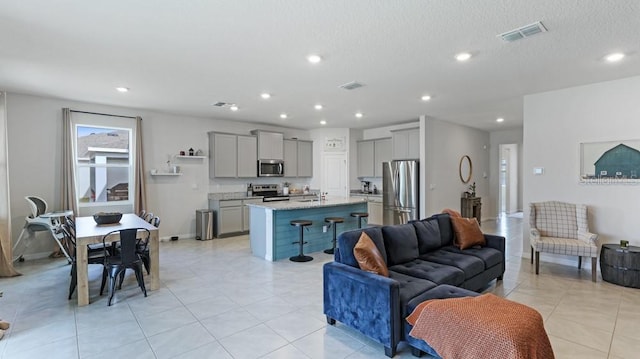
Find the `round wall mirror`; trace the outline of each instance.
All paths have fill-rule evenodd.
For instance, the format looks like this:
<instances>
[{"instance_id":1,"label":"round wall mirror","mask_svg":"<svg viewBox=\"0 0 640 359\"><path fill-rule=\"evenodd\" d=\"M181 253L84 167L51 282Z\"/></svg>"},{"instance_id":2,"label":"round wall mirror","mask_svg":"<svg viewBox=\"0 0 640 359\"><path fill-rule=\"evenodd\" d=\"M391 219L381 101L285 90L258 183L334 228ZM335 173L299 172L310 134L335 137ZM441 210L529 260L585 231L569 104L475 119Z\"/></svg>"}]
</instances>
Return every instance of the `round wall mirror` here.
<instances>
[{"instance_id":1,"label":"round wall mirror","mask_svg":"<svg viewBox=\"0 0 640 359\"><path fill-rule=\"evenodd\" d=\"M465 155L461 157L459 164L459 174L460 178L463 183L467 183L471 180L472 174L472 163L470 157L467 155Z\"/></svg>"}]
</instances>

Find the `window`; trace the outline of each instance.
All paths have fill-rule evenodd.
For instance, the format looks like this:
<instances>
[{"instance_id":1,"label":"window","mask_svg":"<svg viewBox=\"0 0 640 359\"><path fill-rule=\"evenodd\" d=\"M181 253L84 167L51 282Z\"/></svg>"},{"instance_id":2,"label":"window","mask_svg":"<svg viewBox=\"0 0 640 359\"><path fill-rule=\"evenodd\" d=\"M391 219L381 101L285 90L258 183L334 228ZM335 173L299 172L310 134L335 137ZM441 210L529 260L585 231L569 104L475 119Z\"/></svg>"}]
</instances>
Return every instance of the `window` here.
<instances>
[{"instance_id":1,"label":"window","mask_svg":"<svg viewBox=\"0 0 640 359\"><path fill-rule=\"evenodd\" d=\"M81 118L75 119L74 123L76 192L79 207L126 205L133 203L133 181L135 155L131 149L135 149L134 142L134 135L135 123L119 119L113 120L109 117L101 116L94 116L93 120Z\"/></svg>"}]
</instances>

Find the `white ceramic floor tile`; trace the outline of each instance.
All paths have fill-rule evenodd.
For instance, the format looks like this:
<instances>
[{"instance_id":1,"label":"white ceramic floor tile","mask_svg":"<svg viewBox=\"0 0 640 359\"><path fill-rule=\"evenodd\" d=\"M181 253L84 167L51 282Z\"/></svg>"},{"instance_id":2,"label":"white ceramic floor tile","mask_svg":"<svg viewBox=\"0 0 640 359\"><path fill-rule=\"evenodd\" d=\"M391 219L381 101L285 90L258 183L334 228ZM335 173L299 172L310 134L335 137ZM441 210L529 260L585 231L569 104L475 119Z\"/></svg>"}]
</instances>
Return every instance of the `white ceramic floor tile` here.
<instances>
[{"instance_id":1,"label":"white ceramic floor tile","mask_svg":"<svg viewBox=\"0 0 640 359\"><path fill-rule=\"evenodd\" d=\"M288 342L264 324L250 328L219 340L225 349L236 359L250 359L260 357L288 344Z\"/></svg>"},{"instance_id":2,"label":"white ceramic floor tile","mask_svg":"<svg viewBox=\"0 0 640 359\"><path fill-rule=\"evenodd\" d=\"M301 351L291 344L289 344L266 355L260 358L263 359L301 359L310 358Z\"/></svg>"},{"instance_id":3,"label":"white ceramic floor tile","mask_svg":"<svg viewBox=\"0 0 640 359\"><path fill-rule=\"evenodd\" d=\"M186 305L187 309L198 319L200 320L204 319L227 312L238 307L238 305L234 302L224 295L218 294L217 296L197 302Z\"/></svg>"},{"instance_id":4,"label":"white ceramic floor tile","mask_svg":"<svg viewBox=\"0 0 640 359\"><path fill-rule=\"evenodd\" d=\"M32 359L36 358L59 359L63 359L78 358L78 351L77 342L75 337L71 337L65 339L49 342L49 343L28 348L15 350L16 348L12 349L8 346L5 351L3 357L14 359Z\"/></svg>"},{"instance_id":5,"label":"white ceramic floor tile","mask_svg":"<svg viewBox=\"0 0 640 359\"><path fill-rule=\"evenodd\" d=\"M148 340L157 358L161 359L170 358L188 352L215 341L213 337L201 324L196 322L182 327L175 327L168 331L149 337Z\"/></svg>"},{"instance_id":6,"label":"white ceramic floor tile","mask_svg":"<svg viewBox=\"0 0 640 359\"><path fill-rule=\"evenodd\" d=\"M235 309L219 315L207 318L200 321L214 337L218 339L224 338L260 324L262 322L244 309Z\"/></svg>"},{"instance_id":7,"label":"white ceramic floor tile","mask_svg":"<svg viewBox=\"0 0 640 359\"><path fill-rule=\"evenodd\" d=\"M302 338L293 342L293 345L311 358L324 358L328 359L335 358L345 358L364 347L364 345L350 336L345 334L339 329L328 326Z\"/></svg>"},{"instance_id":8,"label":"white ceramic floor tile","mask_svg":"<svg viewBox=\"0 0 640 359\"><path fill-rule=\"evenodd\" d=\"M290 313L298 309L296 306L276 296L271 297L243 307L245 309L261 321L264 321L282 316L282 315Z\"/></svg>"},{"instance_id":9,"label":"white ceramic floor tile","mask_svg":"<svg viewBox=\"0 0 640 359\"><path fill-rule=\"evenodd\" d=\"M141 327L147 337L150 337L163 332L170 331L176 328L195 322L196 318L184 307L180 307L178 308L147 316L142 316L137 319Z\"/></svg>"},{"instance_id":10,"label":"white ceramic floor tile","mask_svg":"<svg viewBox=\"0 0 640 359\"><path fill-rule=\"evenodd\" d=\"M174 358L176 359L233 359L233 357L216 341L197 348Z\"/></svg>"},{"instance_id":11,"label":"white ceramic floor tile","mask_svg":"<svg viewBox=\"0 0 640 359\"><path fill-rule=\"evenodd\" d=\"M126 344L92 356L81 356L81 359L103 359L124 358L147 359L154 359L156 358L147 340L143 339L127 344Z\"/></svg>"},{"instance_id":12,"label":"white ceramic floor tile","mask_svg":"<svg viewBox=\"0 0 640 359\"><path fill-rule=\"evenodd\" d=\"M103 352L108 352L113 349L141 340L145 338L144 334L136 321L127 321L124 324L107 328L103 328L98 325L95 329L78 333L78 346L81 357L85 357L97 355Z\"/></svg>"},{"instance_id":13,"label":"white ceramic floor tile","mask_svg":"<svg viewBox=\"0 0 640 359\"><path fill-rule=\"evenodd\" d=\"M291 342L314 332L326 326L326 322L321 321L309 316L302 312L298 311L292 313L286 314L266 322L264 323L281 336Z\"/></svg>"}]
</instances>

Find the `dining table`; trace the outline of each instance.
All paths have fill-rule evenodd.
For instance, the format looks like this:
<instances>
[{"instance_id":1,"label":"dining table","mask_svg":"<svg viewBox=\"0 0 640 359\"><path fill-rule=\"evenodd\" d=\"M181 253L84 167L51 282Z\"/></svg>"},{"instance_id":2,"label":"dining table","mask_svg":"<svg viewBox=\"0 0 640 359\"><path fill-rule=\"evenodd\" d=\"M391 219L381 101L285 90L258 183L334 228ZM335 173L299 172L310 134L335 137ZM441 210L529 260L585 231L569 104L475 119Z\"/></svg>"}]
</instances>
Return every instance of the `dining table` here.
<instances>
[{"instance_id":1,"label":"dining table","mask_svg":"<svg viewBox=\"0 0 640 359\"><path fill-rule=\"evenodd\" d=\"M98 225L92 216L86 217L77 217L75 222L76 232L77 295L78 306L85 306L89 304L88 261L87 257L88 253L87 247L89 244L102 243L104 236L113 231L137 228L146 229L150 232L149 244L150 264L150 290L158 290L160 281L159 278L159 239L158 228L147 222L134 213L127 213L122 215L121 219L118 223ZM117 241L120 234L116 233L109 237L109 241ZM139 231L139 234L146 233L143 231Z\"/></svg>"}]
</instances>

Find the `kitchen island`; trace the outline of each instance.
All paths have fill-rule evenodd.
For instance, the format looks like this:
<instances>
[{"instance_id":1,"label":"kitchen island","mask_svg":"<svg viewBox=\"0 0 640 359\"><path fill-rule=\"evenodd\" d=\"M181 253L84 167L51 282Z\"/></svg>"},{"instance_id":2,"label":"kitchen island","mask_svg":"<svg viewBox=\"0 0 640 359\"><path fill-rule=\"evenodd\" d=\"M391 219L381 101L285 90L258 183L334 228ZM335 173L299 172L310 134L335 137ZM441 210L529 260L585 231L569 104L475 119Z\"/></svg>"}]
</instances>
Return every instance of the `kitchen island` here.
<instances>
[{"instance_id":1,"label":"kitchen island","mask_svg":"<svg viewBox=\"0 0 640 359\"><path fill-rule=\"evenodd\" d=\"M332 230L323 231L323 226L327 225L323 219L327 217L344 217L344 223L339 223L337 229L338 233L357 228L358 224L357 218L351 217L350 212L367 212L367 202L361 198L335 198L321 201L305 199L276 202L253 203L247 205L250 209L250 242L253 255L272 261L287 258L298 254L299 246L296 242L299 240L299 228L289 224L291 220L301 219L313 221L313 226L308 226L304 233L304 240L308 243L304 245L304 253L307 254L324 250L332 247Z\"/></svg>"}]
</instances>

